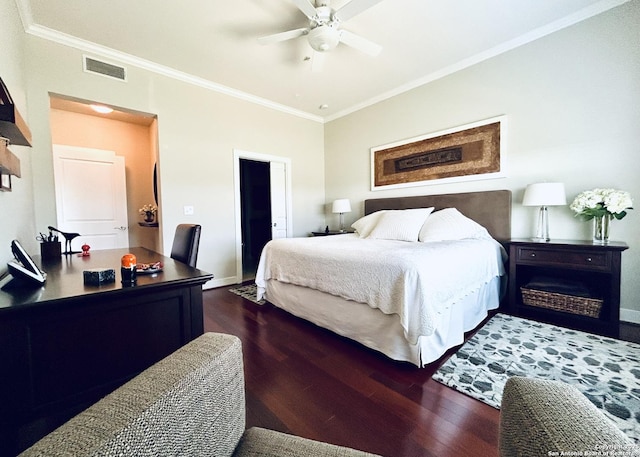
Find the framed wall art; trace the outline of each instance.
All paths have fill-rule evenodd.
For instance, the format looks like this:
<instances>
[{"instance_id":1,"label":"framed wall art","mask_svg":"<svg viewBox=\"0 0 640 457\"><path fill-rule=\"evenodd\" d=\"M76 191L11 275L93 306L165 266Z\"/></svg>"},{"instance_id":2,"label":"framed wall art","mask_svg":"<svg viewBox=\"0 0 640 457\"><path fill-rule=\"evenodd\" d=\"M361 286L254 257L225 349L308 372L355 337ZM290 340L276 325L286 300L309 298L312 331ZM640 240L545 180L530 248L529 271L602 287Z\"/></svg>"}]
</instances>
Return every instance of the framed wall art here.
<instances>
[{"instance_id":1,"label":"framed wall art","mask_svg":"<svg viewBox=\"0 0 640 457\"><path fill-rule=\"evenodd\" d=\"M371 189L375 190L425 185L468 180L501 178L505 176L506 150L505 144L506 116L500 116L390 144L371 148Z\"/></svg>"}]
</instances>

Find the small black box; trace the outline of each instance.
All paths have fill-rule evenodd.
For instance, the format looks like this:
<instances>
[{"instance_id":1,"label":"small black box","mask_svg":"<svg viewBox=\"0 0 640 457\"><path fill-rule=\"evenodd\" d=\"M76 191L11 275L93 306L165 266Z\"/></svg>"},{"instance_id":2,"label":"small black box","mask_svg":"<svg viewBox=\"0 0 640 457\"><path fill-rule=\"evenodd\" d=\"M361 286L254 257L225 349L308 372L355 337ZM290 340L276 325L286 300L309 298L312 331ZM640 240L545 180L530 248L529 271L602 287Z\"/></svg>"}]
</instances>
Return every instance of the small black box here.
<instances>
[{"instance_id":1,"label":"small black box","mask_svg":"<svg viewBox=\"0 0 640 457\"><path fill-rule=\"evenodd\" d=\"M98 285L110 283L115 282L115 269L93 269L89 270L83 270L84 283L90 285Z\"/></svg>"}]
</instances>

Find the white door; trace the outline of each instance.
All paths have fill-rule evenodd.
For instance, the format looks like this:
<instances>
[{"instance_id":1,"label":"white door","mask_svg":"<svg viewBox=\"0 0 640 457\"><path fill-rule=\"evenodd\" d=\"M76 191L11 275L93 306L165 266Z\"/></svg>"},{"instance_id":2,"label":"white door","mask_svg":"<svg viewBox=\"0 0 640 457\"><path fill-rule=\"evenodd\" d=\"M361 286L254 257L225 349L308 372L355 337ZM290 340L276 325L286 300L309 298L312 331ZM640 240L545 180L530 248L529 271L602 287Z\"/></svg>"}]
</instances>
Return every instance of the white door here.
<instances>
[{"instance_id":1,"label":"white door","mask_svg":"<svg viewBox=\"0 0 640 457\"><path fill-rule=\"evenodd\" d=\"M57 228L65 232L75 232L81 235L72 244L73 251L80 250L80 246L85 243L91 246L92 250L119 248L128 248L128 225L126 195L125 166L123 157L117 155L112 151L75 147L63 145L53 145L55 187L57 210Z\"/></svg>"},{"instance_id":2,"label":"white door","mask_svg":"<svg viewBox=\"0 0 640 457\"><path fill-rule=\"evenodd\" d=\"M287 238L287 216L286 183L286 168L284 163L280 162L270 162L270 182L271 204L272 239Z\"/></svg>"}]
</instances>

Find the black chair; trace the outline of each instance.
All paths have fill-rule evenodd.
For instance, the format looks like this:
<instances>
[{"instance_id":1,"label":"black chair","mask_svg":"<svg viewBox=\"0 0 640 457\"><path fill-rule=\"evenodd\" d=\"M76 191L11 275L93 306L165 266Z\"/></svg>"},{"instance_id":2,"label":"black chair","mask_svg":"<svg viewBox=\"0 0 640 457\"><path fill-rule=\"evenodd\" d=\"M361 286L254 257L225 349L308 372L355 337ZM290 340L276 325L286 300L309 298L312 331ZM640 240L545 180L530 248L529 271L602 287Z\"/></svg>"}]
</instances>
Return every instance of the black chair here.
<instances>
[{"instance_id":1,"label":"black chair","mask_svg":"<svg viewBox=\"0 0 640 457\"><path fill-rule=\"evenodd\" d=\"M187 264L192 267L196 267L201 230L201 226L196 224L179 224L176 228L175 234L170 257L174 259Z\"/></svg>"}]
</instances>

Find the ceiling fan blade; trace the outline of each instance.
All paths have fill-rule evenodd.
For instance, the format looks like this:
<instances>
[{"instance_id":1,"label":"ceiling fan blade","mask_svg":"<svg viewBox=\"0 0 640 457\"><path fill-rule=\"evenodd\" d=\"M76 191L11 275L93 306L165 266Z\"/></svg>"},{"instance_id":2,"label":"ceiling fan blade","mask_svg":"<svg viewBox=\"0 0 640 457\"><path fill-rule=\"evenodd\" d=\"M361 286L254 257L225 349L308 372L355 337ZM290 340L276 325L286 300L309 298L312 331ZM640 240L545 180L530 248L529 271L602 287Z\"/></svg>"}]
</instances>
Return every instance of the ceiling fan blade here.
<instances>
[{"instance_id":1,"label":"ceiling fan blade","mask_svg":"<svg viewBox=\"0 0 640 457\"><path fill-rule=\"evenodd\" d=\"M269 44L283 41L299 37L304 35L308 33L310 29L307 27L301 28L278 33L258 38L258 42L262 44Z\"/></svg>"},{"instance_id":2,"label":"ceiling fan blade","mask_svg":"<svg viewBox=\"0 0 640 457\"><path fill-rule=\"evenodd\" d=\"M341 30L341 34L340 41L341 42L373 57L377 56L382 50L381 46L371 41L353 33L346 30Z\"/></svg>"},{"instance_id":3,"label":"ceiling fan blade","mask_svg":"<svg viewBox=\"0 0 640 457\"><path fill-rule=\"evenodd\" d=\"M337 19L341 22L344 22L371 7L382 1L383 0L352 0L346 4L336 11L333 17Z\"/></svg>"},{"instance_id":4,"label":"ceiling fan blade","mask_svg":"<svg viewBox=\"0 0 640 457\"><path fill-rule=\"evenodd\" d=\"M310 19L316 18L317 14L316 9L313 3L309 0L292 0L295 5Z\"/></svg>"},{"instance_id":5,"label":"ceiling fan blade","mask_svg":"<svg viewBox=\"0 0 640 457\"><path fill-rule=\"evenodd\" d=\"M321 72L324 66L324 62L326 54L326 53L314 51L311 58L311 71L315 73Z\"/></svg>"}]
</instances>

